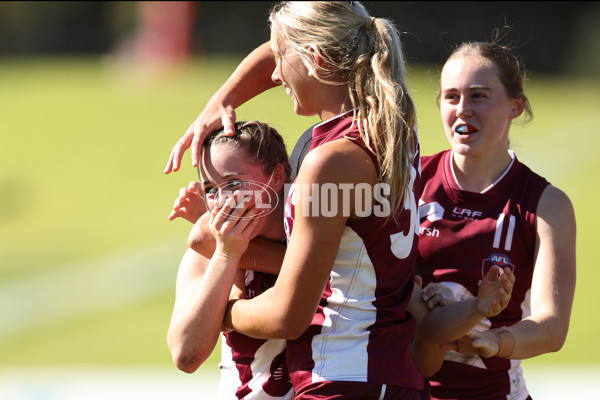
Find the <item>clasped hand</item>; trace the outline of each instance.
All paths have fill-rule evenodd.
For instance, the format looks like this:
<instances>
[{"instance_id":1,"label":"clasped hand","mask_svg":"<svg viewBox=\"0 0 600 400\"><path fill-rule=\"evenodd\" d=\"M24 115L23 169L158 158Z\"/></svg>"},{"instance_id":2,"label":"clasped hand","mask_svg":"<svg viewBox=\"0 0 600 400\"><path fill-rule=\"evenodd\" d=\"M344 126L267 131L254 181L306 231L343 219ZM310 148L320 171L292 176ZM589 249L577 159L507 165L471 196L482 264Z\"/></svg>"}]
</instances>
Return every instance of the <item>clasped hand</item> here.
<instances>
[{"instance_id":1,"label":"clasped hand","mask_svg":"<svg viewBox=\"0 0 600 400\"><path fill-rule=\"evenodd\" d=\"M508 267L502 269L497 266L493 266L488 273L479 284L477 304L477 312L484 317L491 317L497 315L506 308L511 297L513 285L515 281L515 277L513 271ZM478 355L485 358L496 356L500 350L500 343L498 337L491 331L479 331L474 329L456 341L441 346L442 351L455 351L465 355Z\"/></svg>"},{"instance_id":2,"label":"clasped hand","mask_svg":"<svg viewBox=\"0 0 600 400\"><path fill-rule=\"evenodd\" d=\"M500 345L496 336L490 331L479 331L474 329L457 340L440 347L444 351L455 351L465 355L478 355L484 358L489 358L497 355L500 349Z\"/></svg>"}]
</instances>

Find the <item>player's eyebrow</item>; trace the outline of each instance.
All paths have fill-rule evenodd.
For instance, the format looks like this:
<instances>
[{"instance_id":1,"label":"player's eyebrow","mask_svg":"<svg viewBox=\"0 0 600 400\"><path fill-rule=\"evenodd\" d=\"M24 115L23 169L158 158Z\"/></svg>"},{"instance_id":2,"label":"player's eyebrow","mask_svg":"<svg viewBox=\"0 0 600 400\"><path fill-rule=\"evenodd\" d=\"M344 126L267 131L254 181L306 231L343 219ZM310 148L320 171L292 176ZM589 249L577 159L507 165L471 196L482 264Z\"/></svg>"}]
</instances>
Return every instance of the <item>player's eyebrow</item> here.
<instances>
[{"instance_id":1,"label":"player's eyebrow","mask_svg":"<svg viewBox=\"0 0 600 400\"><path fill-rule=\"evenodd\" d=\"M243 174L236 172L228 172L223 175L219 177L224 180L225 180L234 176L239 176ZM210 185L215 182L213 182L205 178L206 179L203 179L202 183L205 187L206 186Z\"/></svg>"},{"instance_id":2,"label":"player's eyebrow","mask_svg":"<svg viewBox=\"0 0 600 400\"><path fill-rule=\"evenodd\" d=\"M468 92L469 91L483 90L492 92L494 90L493 89L487 86L483 85L473 85L467 88ZM454 87L449 87L451 88L445 88L441 90L441 93L453 92L454 91L459 91L459 89Z\"/></svg>"}]
</instances>

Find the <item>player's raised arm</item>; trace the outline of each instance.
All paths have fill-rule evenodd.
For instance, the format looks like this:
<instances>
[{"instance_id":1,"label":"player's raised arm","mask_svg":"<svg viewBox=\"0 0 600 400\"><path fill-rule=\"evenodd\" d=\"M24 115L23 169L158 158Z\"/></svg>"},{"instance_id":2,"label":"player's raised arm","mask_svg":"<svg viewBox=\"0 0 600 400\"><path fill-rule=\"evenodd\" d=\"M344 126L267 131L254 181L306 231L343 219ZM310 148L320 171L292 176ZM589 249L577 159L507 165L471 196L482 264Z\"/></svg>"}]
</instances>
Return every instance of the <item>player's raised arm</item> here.
<instances>
[{"instance_id":1,"label":"player's raised arm","mask_svg":"<svg viewBox=\"0 0 600 400\"><path fill-rule=\"evenodd\" d=\"M235 109L257 95L278 85L271 80L271 74L275 66L274 58L270 50L268 41L251 52L240 64L228 79L210 99L201 113L177 142L173 148L164 171L165 174L179 170L184 152L191 147L192 164L195 168L199 164L200 148L206 136L216 129L223 127L226 133L233 134L233 127L236 120Z\"/></svg>"}]
</instances>

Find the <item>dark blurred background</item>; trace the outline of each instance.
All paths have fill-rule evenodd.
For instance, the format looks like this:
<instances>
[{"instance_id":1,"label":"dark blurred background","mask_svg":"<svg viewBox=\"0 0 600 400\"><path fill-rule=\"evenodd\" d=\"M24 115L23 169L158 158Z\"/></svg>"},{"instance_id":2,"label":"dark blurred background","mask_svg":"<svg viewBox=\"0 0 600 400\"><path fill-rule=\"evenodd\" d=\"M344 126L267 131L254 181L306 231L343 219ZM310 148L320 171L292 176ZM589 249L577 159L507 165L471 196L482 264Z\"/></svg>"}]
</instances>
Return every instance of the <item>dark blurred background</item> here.
<instances>
[{"instance_id":1,"label":"dark blurred background","mask_svg":"<svg viewBox=\"0 0 600 400\"><path fill-rule=\"evenodd\" d=\"M373 16L391 18L404 34L403 38L409 62L442 63L454 45L465 40L489 40L494 29L509 26L505 33L505 41L512 44L522 56L528 69L555 73L596 74L600 71L600 2L590 1L490 1L441 2L433 1L376 1L364 3ZM154 17L144 10L145 2L79 1L26 1L22 2L0 2L0 56L100 54L112 53L140 39L140 28ZM160 12L162 18L180 22L187 18L189 38L184 45L192 56L210 53L246 53L268 38L268 12L274 3L269 1L203 1L199 2L171 2L165 7L173 9L185 3L185 15L174 13L168 17L166 11Z\"/></svg>"}]
</instances>

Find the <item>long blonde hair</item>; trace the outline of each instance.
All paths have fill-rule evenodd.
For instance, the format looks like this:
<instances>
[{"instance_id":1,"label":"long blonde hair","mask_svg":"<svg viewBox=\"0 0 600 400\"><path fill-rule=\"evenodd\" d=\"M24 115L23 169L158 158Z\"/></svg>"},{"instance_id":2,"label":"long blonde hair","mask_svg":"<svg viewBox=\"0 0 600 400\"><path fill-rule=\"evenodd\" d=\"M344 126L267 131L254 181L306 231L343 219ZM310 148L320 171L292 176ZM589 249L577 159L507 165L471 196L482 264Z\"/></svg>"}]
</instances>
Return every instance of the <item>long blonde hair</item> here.
<instances>
[{"instance_id":1,"label":"long blonde hair","mask_svg":"<svg viewBox=\"0 0 600 400\"><path fill-rule=\"evenodd\" d=\"M387 19L371 17L359 1L285 1L276 5L268 18L272 28L277 27L278 41L293 48L310 71L316 71L315 77L324 83L348 85L348 95L354 110L354 120L358 122L358 128L362 139L377 156L380 181L390 186L390 201L394 217L400 209L410 181L411 167L416 147L416 136L414 129L416 118L414 105L405 85L405 61L399 35L393 23ZM312 51L316 53L325 60L324 66L316 65ZM341 109L340 113L348 110Z\"/></svg>"}]
</instances>

